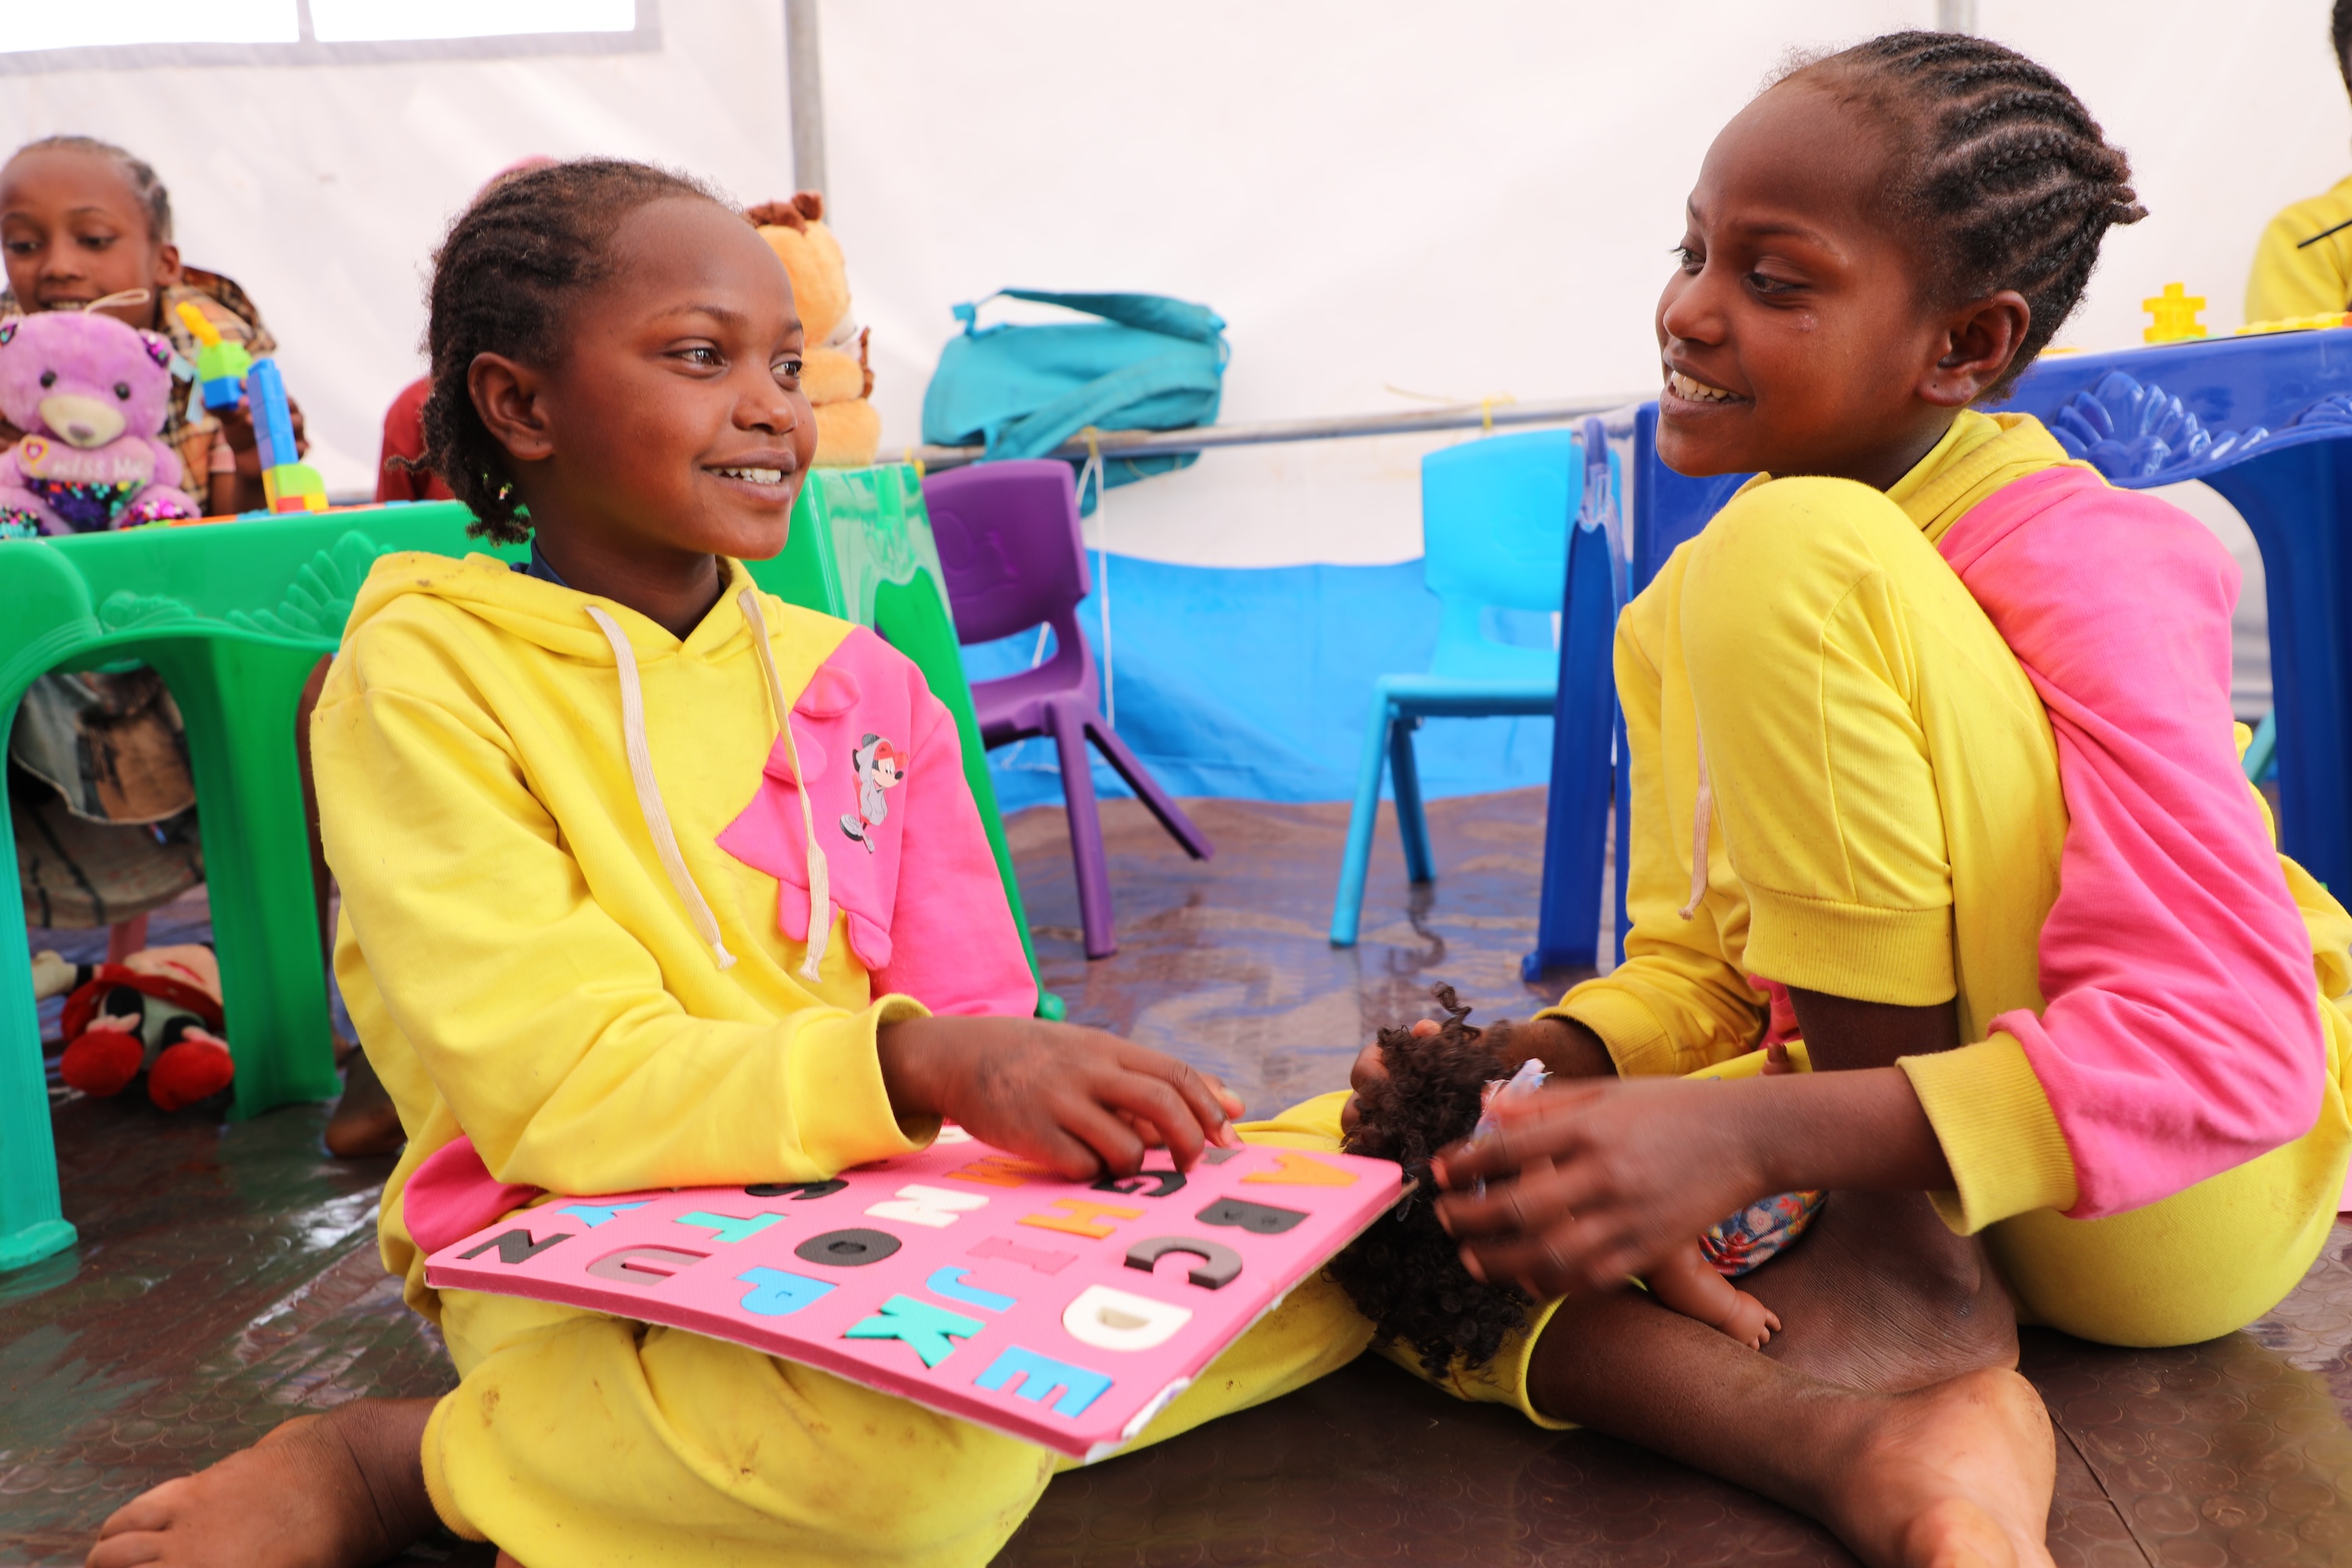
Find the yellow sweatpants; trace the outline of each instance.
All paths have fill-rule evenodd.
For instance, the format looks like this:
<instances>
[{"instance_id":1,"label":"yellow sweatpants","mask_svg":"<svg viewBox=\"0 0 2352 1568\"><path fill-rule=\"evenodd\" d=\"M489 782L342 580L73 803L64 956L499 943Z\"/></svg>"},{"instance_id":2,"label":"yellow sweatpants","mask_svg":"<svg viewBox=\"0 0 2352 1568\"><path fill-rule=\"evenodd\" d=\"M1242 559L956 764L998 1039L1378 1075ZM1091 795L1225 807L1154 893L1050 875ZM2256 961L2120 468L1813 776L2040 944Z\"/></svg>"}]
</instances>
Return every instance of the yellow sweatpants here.
<instances>
[{"instance_id":1,"label":"yellow sweatpants","mask_svg":"<svg viewBox=\"0 0 2352 1568\"><path fill-rule=\"evenodd\" d=\"M888 1565L892 1568L975 1568L988 1562L1027 1514L1055 1472L1076 1462L816 1370L704 1336L517 1298L451 1290L441 1294L442 1330L462 1383L435 1408L422 1449L427 1488L443 1522L467 1538L492 1540L528 1568L586 1565ZM1139 1447L1301 1386L1352 1360L1368 1343L1370 1330L1337 1287L1317 1275L1213 1363L1136 1441ZM1335 1148L1339 1095L1328 1095L1243 1131L1252 1142Z\"/></svg>"},{"instance_id":2,"label":"yellow sweatpants","mask_svg":"<svg viewBox=\"0 0 2352 1568\"><path fill-rule=\"evenodd\" d=\"M1632 897L1636 930L1620 971L1572 992L1558 1011L1594 1026L1627 1070L1686 1072L1727 1066L1754 1043L1752 974L1832 994L1916 1006L1957 1000L1963 1049L1907 1063L1960 1184L1938 1205L1958 1229L1979 1229L2028 1319L2100 1342L2137 1346L2190 1343L2235 1330L2269 1310L2305 1275L2331 1226L2352 1145L2342 1090L2351 1029L2336 1005L2319 1004L2328 1039L2328 1088L2316 1125L2301 1140L2137 1212L2083 1223L2016 1198L2071 1204L2074 1167L2021 1050L1984 1026L2010 1008L2041 1008L2037 936L2056 893L2066 817L2049 721L2014 656L1912 517L1882 493L1846 481L1788 479L1738 496L1626 612L1617 654L1635 783ZM1700 739L1713 808L1703 905L1688 921ZM2343 911L2296 869L2289 874L2322 954L2341 944Z\"/></svg>"}]
</instances>

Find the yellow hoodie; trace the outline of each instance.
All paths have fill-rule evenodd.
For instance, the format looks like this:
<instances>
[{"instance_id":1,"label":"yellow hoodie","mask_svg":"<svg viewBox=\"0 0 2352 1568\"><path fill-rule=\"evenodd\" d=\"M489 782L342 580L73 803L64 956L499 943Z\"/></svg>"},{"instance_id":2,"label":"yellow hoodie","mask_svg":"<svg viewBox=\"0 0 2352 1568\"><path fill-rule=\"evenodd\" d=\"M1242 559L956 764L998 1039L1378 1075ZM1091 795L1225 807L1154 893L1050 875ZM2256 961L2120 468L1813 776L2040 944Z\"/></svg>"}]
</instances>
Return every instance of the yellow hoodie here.
<instances>
[{"instance_id":1,"label":"yellow hoodie","mask_svg":"<svg viewBox=\"0 0 2352 1568\"><path fill-rule=\"evenodd\" d=\"M402 1190L421 1162L464 1133L497 1181L573 1194L718 1183L805 1180L919 1146L936 1129L895 1117L877 1064L877 1028L925 1012L1028 1013L1035 994L961 767L955 726L909 663L866 630L757 593L734 562L719 602L683 642L633 610L511 569L497 558L383 557L362 586L313 721L312 744L326 853L342 891L335 972L368 1055L395 1102L410 1142L384 1193L383 1256L419 1310L438 1316L403 1213Z\"/></svg>"}]
</instances>

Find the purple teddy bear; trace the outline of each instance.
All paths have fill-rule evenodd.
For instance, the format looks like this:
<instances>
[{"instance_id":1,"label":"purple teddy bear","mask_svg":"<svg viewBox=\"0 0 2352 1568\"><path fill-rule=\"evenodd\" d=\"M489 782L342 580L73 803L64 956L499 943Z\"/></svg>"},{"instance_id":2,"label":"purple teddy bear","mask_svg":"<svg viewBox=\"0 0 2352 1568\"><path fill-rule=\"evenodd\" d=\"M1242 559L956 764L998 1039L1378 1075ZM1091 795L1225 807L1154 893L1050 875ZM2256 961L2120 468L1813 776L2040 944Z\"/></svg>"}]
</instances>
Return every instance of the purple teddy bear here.
<instances>
[{"instance_id":1,"label":"purple teddy bear","mask_svg":"<svg viewBox=\"0 0 2352 1568\"><path fill-rule=\"evenodd\" d=\"M183 467L176 452L160 439L173 387L170 341L97 312L60 310L0 321L0 414L26 435L0 458L0 538L85 532L200 514L179 485Z\"/></svg>"}]
</instances>

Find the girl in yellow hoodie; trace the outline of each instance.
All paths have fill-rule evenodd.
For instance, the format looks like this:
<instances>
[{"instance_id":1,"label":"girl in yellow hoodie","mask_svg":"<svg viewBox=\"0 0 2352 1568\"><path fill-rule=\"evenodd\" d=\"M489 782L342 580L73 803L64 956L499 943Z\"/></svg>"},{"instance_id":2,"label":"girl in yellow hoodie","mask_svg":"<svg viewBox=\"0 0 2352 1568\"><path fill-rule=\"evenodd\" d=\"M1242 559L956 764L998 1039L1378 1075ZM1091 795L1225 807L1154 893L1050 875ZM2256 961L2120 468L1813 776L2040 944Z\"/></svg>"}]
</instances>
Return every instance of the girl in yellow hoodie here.
<instances>
[{"instance_id":1,"label":"girl in yellow hoodie","mask_svg":"<svg viewBox=\"0 0 2352 1568\"><path fill-rule=\"evenodd\" d=\"M421 1260L433 1243L554 1192L806 1180L921 1146L943 1118L1073 1176L1135 1170L1149 1142L1184 1163L1236 1138L1223 1090L1176 1060L1098 1032L1034 1020L1034 990L961 772L955 728L910 664L865 631L758 593L737 562L777 553L816 431L797 379L803 338L784 272L744 218L691 183L635 163L583 161L505 180L458 219L436 262L425 426L430 461L497 540L533 539L527 571L488 557L388 556L361 592L312 728L326 852L344 890L337 976L409 1140L383 1199L383 1254L445 1337L462 1382L442 1400L366 1401L281 1427L252 1450L134 1500L104 1526L92 1564L375 1563L439 1522L522 1563L984 1563L1020 1522L1056 1468L1056 1456L810 1369L707 1338L538 1302L427 1288ZM1296 1386L1352 1358L1369 1334L1333 1287L1312 1281L1231 1350L1144 1434L1147 1442Z\"/></svg>"}]
</instances>

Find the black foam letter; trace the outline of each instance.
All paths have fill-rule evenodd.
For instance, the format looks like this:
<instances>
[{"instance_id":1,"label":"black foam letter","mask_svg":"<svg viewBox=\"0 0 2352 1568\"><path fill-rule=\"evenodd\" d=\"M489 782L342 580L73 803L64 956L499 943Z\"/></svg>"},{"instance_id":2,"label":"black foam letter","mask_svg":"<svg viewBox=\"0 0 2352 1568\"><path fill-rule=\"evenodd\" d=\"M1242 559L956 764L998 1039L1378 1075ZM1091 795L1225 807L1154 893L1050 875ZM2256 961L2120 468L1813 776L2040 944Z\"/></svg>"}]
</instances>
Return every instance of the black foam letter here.
<instances>
[{"instance_id":1,"label":"black foam letter","mask_svg":"<svg viewBox=\"0 0 2352 1568\"><path fill-rule=\"evenodd\" d=\"M1150 1273L1159 1260L1170 1253L1188 1254L1199 1260L1188 1272L1189 1282L1206 1289L1217 1289L1233 1281L1244 1269L1244 1260L1238 1253L1218 1243L1196 1237L1167 1236L1139 1241L1129 1249L1125 1259L1127 1266Z\"/></svg>"}]
</instances>

